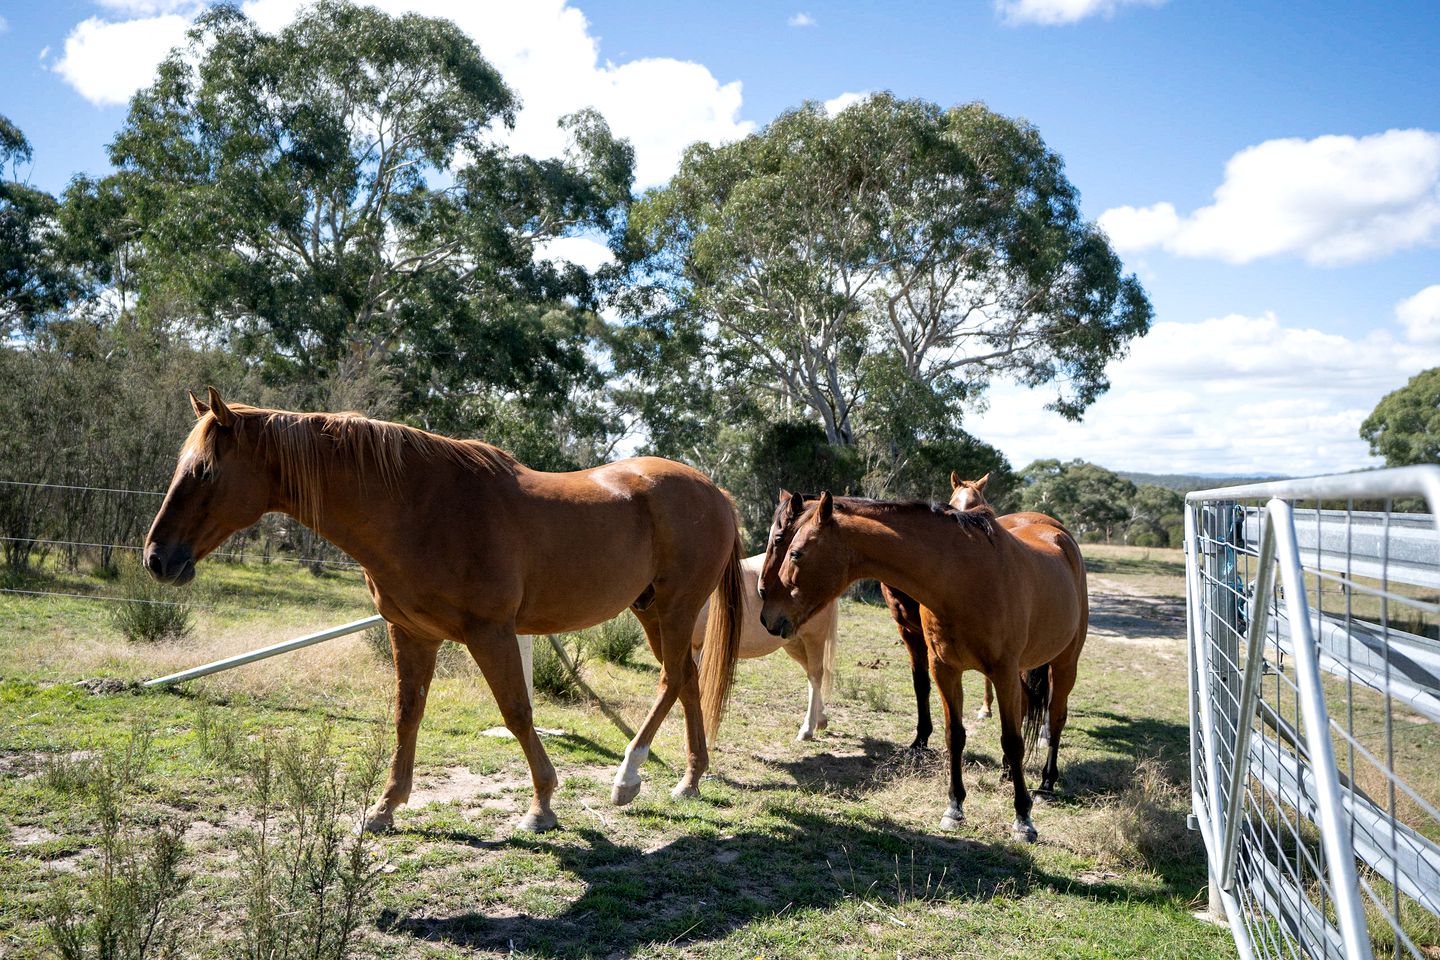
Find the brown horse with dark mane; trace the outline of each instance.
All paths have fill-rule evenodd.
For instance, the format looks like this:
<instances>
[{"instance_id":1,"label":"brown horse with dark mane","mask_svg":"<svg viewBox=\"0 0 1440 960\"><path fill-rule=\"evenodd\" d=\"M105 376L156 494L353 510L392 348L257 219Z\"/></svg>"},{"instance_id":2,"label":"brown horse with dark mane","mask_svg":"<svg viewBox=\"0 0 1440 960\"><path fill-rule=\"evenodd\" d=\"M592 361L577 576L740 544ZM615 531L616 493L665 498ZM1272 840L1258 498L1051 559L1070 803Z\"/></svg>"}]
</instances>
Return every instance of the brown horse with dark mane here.
<instances>
[{"instance_id":1,"label":"brown horse with dark mane","mask_svg":"<svg viewBox=\"0 0 1440 960\"><path fill-rule=\"evenodd\" d=\"M762 623L775 634L786 636L858 578L873 578L903 591L921 604L920 616L931 667L944 704L950 763L950 803L940 823L945 830L964 823L962 764L965 737L961 675L967 669L981 670L993 681L1001 726L1001 747L1014 786L1015 836L1033 841L1032 800L1024 780L1023 759L1048 711L1051 741L1041 788L1051 790L1058 776L1058 748L1089 619L1085 570L1077 544L1060 522L1039 514L1021 515L1025 521L1011 527L999 522L989 507L960 511L927 503L900 503L831 497L828 491L806 506L783 491L775 525L783 532L771 539L762 576Z\"/></svg>"},{"instance_id":2,"label":"brown horse with dark mane","mask_svg":"<svg viewBox=\"0 0 1440 960\"><path fill-rule=\"evenodd\" d=\"M882 583L880 587L882 596L897 627L901 642L905 647L911 663L912 684L916 699L917 719L916 734L910 746L911 751L926 751L933 728L930 711L930 678L927 654L920 617L920 604L899 590ZM990 505L983 494L989 480L989 472L976 480L963 480L952 470L950 477L952 491L949 504L952 509L961 512ZM984 693L981 707L977 711L977 719L986 719L991 715L993 688L987 676L984 681Z\"/></svg>"},{"instance_id":3,"label":"brown horse with dark mane","mask_svg":"<svg viewBox=\"0 0 1440 960\"><path fill-rule=\"evenodd\" d=\"M439 649L445 639L464 643L482 671L507 727L518 740L531 769L534 793L521 829L544 830L557 826L550 804L557 777L534 727L516 635L573 631L604 621L631 607L662 666L656 700L617 774L612 799L622 805L635 797L651 741L677 697L683 706L688 736L688 765L674 795L695 795L708 763L706 728L717 727L734 670L742 605L738 524L730 497L694 469L660 458L633 458L570 474L532 471L500 449L477 441L459 441L349 413L298 413L225 404L212 387L206 403L190 395L198 421L182 449L167 495L147 537L143 562L154 577L181 584L195 577L195 564L233 534L271 511L285 512L346 551L362 566L378 611L387 621L395 660L397 745L388 781L366 824L370 829L387 829L411 790L417 736ZM716 591L700 670L691 657L691 630L708 597Z\"/></svg>"}]
</instances>

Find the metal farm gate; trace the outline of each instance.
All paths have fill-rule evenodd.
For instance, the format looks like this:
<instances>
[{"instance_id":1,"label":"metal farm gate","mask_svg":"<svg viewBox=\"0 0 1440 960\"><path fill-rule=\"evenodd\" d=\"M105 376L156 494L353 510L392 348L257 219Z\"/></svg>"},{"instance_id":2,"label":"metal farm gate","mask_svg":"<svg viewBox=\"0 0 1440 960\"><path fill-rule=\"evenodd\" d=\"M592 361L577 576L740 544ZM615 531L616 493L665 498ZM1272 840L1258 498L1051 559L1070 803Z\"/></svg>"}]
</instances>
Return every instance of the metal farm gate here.
<instances>
[{"instance_id":1,"label":"metal farm gate","mask_svg":"<svg viewBox=\"0 0 1440 960\"><path fill-rule=\"evenodd\" d=\"M1440 957L1440 576L1440 467L1419 467L1200 491L1187 496L1186 535L1193 822L1202 834L1209 861L1212 909L1229 920L1241 957Z\"/></svg>"}]
</instances>

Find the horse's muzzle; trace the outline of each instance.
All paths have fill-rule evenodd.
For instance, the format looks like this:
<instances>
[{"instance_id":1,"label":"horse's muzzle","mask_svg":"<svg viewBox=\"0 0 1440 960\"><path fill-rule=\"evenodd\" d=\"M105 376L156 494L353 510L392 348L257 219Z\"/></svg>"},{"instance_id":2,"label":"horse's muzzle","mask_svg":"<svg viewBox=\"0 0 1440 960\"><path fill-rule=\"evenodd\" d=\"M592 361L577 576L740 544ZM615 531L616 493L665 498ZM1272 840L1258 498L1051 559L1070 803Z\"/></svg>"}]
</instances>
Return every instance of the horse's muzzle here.
<instances>
[{"instance_id":1,"label":"horse's muzzle","mask_svg":"<svg viewBox=\"0 0 1440 960\"><path fill-rule=\"evenodd\" d=\"M767 619L762 610L761 617L761 622L768 632L787 640L795 628L789 618L782 616L775 617L772 621Z\"/></svg>"},{"instance_id":2,"label":"horse's muzzle","mask_svg":"<svg viewBox=\"0 0 1440 960\"><path fill-rule=\"evenodd\" d=\"M189 583L195 576L195 561L190 546L183 544L162 545L152 542L147 544L144 553L144 567L157 580L175 585L183 585Z\"/></svg>"}]
</instances>

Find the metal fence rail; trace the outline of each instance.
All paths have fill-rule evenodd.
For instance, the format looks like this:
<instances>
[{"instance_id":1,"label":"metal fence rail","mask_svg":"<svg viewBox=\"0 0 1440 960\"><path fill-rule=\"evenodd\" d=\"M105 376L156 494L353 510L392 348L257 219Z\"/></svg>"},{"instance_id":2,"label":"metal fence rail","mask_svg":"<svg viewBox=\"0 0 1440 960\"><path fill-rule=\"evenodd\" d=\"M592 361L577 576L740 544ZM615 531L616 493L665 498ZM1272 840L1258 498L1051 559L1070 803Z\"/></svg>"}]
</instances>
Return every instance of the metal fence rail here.
<instances>
[{"instance_id":1,"label":"metal fence rail","mask_svg":"<svg viewBox=\"0 0 1440 960\"><path fill-rule=\"evenodd\" d=\"M1440 958L1440 638L1440 467L1423 467L1200 491L1187 496L1186 537L1193 811L1209 857L1213 908L1229 918L1241 957Z\"/></svg>"}]
</instances>

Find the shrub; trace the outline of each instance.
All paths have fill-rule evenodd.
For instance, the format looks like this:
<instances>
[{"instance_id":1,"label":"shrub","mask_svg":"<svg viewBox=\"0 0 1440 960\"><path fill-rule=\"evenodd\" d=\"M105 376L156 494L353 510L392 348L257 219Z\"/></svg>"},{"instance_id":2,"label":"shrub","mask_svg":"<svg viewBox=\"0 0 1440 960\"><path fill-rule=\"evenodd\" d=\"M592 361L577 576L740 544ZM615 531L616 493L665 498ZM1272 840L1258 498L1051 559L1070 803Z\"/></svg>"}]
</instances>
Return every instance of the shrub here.
<instances>
[{"instance_id":1,"label":"shrub","mask_svg":"<svg viewBox=\"0 0 1440 960\"><path fill-rule=\"evenodd\" d=\"M151 736L149 729L133 731L123 752L80 761L70 760L46 768L46 785L79 794L93 805L98 823L100 862L82 877L78 888L72 877L56 878L49 891L45 922L54 950L64 960L123 958L127 960L185 955L180 945L181 922L186 913L185 893L189 879L181 870L185 849L178 826L163 825L142 836L121 815L133 805L133 788L149 763Z\"/></svg>"},{"instance_id":2,"label":"shrub","mask_svg":"<svg viewBox=\"0 0 1440 960\"><path fill-rule=\"evenodd\" d=\"M381 873L371 833L361 830L369 800L378 788L386 754L379 725L367 750L348 764L341 759L325 730L280 739L266 738L246 764L245 776L257 826L245 832L241 846L241 871L244 901L240 932L244 956L277 960L304 957L319 960L343 960L355 947L356 933L370 908Z\"/></svg>"},{"instance_id":3,"label":"shrub","mask_svg":"<svg viewBox=\"0 0 1440 960\"><path fill-rule=\"evenodd\" d=\"M573 702L582 699L584 694L578 681L578 674L584 661L584 647L579 638L572 635L568 638L563 635L555 639L567 649L567 654L574 668L573 673L554 648L549 636L535 636L533 644L533 665L532 679L535 692L556 701Z\"/></svg>"},{"instance_id":4,"label":"shrub","mask_svg":"<svg viewBox=\"0 0 1440 960\"><path fill-rule=\"evenodd\" d=\"M152 643L180 641L190 637L194 625L190 605L173 587L167 587L156 582L135 565L126 565L119 576L122 594L128 602L117 602L112 613L113 622L118 630L129 640L136 643Z\"/></svg>"},{"instance_id":5,"label":"shrub","mask_svg":"<svg viewBox=\"0 0 1440 960\"><path fill-rule=\"evenodd\" d=\"M627 610L618 616L589 630L586 645L588 650L603 661L622 666L628 665L634 652L644 640L644 630L632 613Z\"/></svg>"}]
</instances>

